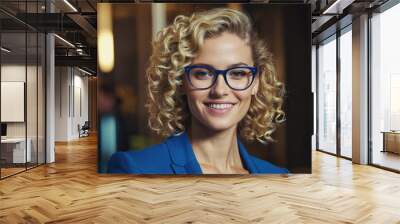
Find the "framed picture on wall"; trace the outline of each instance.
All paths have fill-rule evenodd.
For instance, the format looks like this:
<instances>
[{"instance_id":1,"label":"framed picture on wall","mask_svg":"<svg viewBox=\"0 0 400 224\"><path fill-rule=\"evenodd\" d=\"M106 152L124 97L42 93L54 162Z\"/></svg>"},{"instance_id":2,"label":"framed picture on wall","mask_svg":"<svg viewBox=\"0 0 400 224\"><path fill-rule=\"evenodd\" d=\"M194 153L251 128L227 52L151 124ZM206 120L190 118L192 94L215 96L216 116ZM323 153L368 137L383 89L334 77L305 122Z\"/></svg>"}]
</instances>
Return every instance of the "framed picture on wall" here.
<instances>
[{"instance_id":1,"label":"framed picture on wall","mask_svg":"<svg viewBox=\"0 0 400 224\"><path fill-rule=\"evenodd\" d=\"M104 3L99 5L98 16L99 82L99 173L151 174L270 174L311 173L311 136L313 130L311 80L311 17L309 5L261 4L158 4L114 4Z\"/></svg>"}]
</instances>

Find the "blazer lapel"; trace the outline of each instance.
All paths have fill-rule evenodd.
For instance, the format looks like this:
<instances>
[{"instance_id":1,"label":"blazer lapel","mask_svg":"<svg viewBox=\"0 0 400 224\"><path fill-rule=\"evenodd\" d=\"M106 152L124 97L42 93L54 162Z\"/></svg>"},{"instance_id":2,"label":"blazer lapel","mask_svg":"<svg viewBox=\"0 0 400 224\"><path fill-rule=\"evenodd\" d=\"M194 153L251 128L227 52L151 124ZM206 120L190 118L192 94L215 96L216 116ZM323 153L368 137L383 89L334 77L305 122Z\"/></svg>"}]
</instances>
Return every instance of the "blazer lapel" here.
<instances>
[{"instance_id":1,"label":"blazer lapel","mask_svg":"<svg viewBox=\"0 0 400 224\"><path fill-rule=\"evenodd\" d=\"M248 154L247 150L241 142L238 136L238 140L239 150L240 154L245 167L246 167L250 174L257 173L259 173L259 170L258 170L256 165L249 154Z\"/></svg>"},{"instance_id":2,"label":"blazer lapel","mask_svg":"<svg viewBox=\"0 0 400 224\"><path fill-rule=\"evenodd\" d=\"M183 132L183 133L177 136L173 136L169 138L166 142L167 147L171 158L171 167L174 171L175 174L202 174L201 168L196 158L191 144L187 132ZM238 136L238 142L240 155L245 166L249 173L260 173L255 163L252 159L244 145L241 142Z\"/></svg>"},{"instance_id":3,"label":"blazer lapel","mask_svg":"<svg viewBox=\"0 0 400 224\"><path fill-rule=\"evenodd\" d=\"M175 174L202 174L200 166L195 156L193 151L192 146L189 140L189 137L186 132L184 132L177 136L173 136L169 138L166 142L169 152L171 159L171 168L174 170Z\"/></svg>"}]
</instances>

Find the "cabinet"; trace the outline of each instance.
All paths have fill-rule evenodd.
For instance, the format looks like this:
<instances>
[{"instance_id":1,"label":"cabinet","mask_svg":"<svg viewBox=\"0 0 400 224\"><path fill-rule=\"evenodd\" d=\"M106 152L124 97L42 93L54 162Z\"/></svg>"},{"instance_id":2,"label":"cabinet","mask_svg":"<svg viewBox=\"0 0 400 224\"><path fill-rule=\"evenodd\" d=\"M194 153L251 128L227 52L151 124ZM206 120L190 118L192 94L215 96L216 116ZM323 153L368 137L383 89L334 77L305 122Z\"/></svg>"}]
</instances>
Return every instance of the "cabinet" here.
<instances>
[{"instance_id":1,"label":"cabinet","mask_svg":"<svg viewBox=\"0 0 400 224\"><path fill-rule=\"evenodd\" d=\"M1 142L1 150L2 150L1 154L2 160L5 160L5 163L20 163L31 162L31 156L32 158L31 149L32 142L30 138L29 137L25 143L25 138L8 138L6 139L2 139ZM25 147L25 146L27 142L27 147Z\"/></svg>"},{"instance_id":2,"label":"cabinet","mask_svg":"<svg viewBox=\"0 0 400 224\"><path fill-rule=\"evenodd\" d=\"M382 132L383 134L383 152L390 152L400 154L400 131L391 131L389 132Z\"/></svg>"}]
</instances>

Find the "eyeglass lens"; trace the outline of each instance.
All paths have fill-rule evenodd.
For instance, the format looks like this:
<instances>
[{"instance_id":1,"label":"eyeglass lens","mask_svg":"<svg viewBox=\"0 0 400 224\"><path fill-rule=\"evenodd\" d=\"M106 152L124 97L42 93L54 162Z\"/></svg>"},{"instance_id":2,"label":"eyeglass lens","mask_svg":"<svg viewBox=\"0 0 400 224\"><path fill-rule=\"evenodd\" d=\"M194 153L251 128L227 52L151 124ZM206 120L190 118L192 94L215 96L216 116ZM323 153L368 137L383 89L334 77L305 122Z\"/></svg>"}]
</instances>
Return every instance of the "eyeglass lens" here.
<instances>
[{"instance_id":1,"label":"eyeglass lens","mask_svg":"<svg viewBox=\"0 0 400 224\"><path fill-rule=\"evenodd\" d=\"M234 89L246 89L252 82L253 76L251 68L241 67L236 68L232 68L227 70L226 79L228 86ZM189 78L192 85L196 88L207 88L211 87L214 83L217 76L211 69L199 67L195 67L190 70L189 74Z\"/></svg>"}]
</instances>

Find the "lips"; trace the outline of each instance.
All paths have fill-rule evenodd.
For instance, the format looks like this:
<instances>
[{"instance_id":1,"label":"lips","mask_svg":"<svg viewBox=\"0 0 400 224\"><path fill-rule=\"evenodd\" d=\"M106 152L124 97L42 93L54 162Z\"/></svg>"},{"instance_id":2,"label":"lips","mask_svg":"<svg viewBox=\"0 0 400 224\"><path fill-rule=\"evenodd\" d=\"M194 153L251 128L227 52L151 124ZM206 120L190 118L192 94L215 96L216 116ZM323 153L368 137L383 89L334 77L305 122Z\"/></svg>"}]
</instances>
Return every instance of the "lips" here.
<instances>
[{"instance_id":1,"label":"lips","mask_svg":"<svg viewBox=\"0 0 400 224\"><path fill-rule=\"evenodd\" d=\"M233 107L236 103L226 102L217 103L213 102L207 102L203 104L207 105L206 106L208 113L219 116L227 114Z\"/></svg>"},{"instance_id":2,"label":"lips","mask_svg":"<svg viewBox=\"0 0 400 224\"><path fill-rule=\"evenodd\" d=\"M219 104L214 103L210 103L205 105L208 107L214 109L222 110L231 108L234 104L230 103L217 103Z\"/></svg>"}]
</instances>

